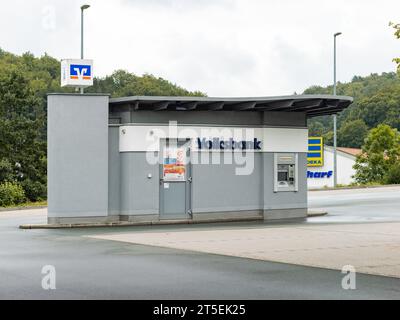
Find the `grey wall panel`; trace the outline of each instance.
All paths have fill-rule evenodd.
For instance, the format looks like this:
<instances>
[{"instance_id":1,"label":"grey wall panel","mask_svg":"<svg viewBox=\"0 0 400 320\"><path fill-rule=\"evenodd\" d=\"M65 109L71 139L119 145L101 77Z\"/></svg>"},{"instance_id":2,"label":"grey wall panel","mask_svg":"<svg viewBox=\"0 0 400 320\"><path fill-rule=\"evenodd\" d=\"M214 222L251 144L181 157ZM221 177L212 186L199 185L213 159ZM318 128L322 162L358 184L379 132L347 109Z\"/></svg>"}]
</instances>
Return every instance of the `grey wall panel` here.
<instances>
[{"instance_id":1,"label":"grey wall panel","mask_svg":"<svg viewBox=\"0 0 400 320\"><path fill-rule=\"evenodd\" d=\"M232 211L243 210L307 208L306 169L306 153L299 154L299 192L273 192L274 162L273 153L256 153L254 159L254 171L249 175L240 176L235 174L236 165L232 164L209 164L193 165L193 183L192 187L193 195L193 212Z\"/></svg>"},{"instance_id":2,"label":"grey wall panel","mask_svg":"<svg viewBox=\"0 0 400 320\"><path fill-rule=\"evenodd\" d=\"M174 111L162 112L164 111L131 111L131 118L129 119L125 111L114 111L113 115L121 117L121 123L126 123L130 121L134 123L168 123L168 121L178 121L178 124L197 124L220 125L253 126L260 126L264 125L271 126L290 126L305 127L307 126L305 113L275 112L251 112L229 111L196 111L192 112Z\"/></svg>"},{"instance_id":3,"label":"grey wall panel","mask_svg":"<svg viewBox=\"0 0 400 320\"><path fill-rule=\"evenodd\" d=\"M108 210L108 96L96 95L48 95L48 102L48 217L64 217L107 216Z\"/></svg>"},{"instance_id":4,"label":"grey wall panel","mask_svg":"<svg viewBox=\"0 0 400 320\"><path fill-rule=\"evenodd\" d=\"M219 164L211 164L211 154L204 153L208 156L208 164L192 164L192 208L194 213L208 212L248 210L307 208L306 173L306 154L299 154L299 192L273 192L273 172L274 164L273 153L254 153L254 169L250 175L235 175L236 164L224 164L221 158ZM121 153L121 215L158 214L159 202L159 174L157 165L147 164L145 152ZM196 158L199 153L193 153L192 157ZM152 174L152 179L147 178L148 173Z\"/></svg>"},{"instance_id":5,"label":"grey wall panel","mask_svg":"<svg viewBox=\"0 0 400 320\"><path fill-rule=\"evenodd\" d=\"M307 208L307 183L306 176L307 166L306 153L298 153L298 191L296 192L291 191L285 192L274 192L273 177L274 157L274 153L264 153L264 189L264 209L282 209L303 208Z\"/></svg>"},{"instance_id":6,"label":"grey wall panel","mask_svg":"<svg viewBox=\"0 0 400 320\"><path fill-rule=\"evenodd\" d=\"M272 111L268 112L265 112L264 115L263 123L266 125L277 126L292 126L307 127L307 121L306 114L303 112L283 112Z\"/></svg>"},{"instance_id":7,"label":"grey wall panel","mask_svg":"<svg viewBox=\"0 0 400 320\"><path fill-rule=\"evenodd\" d=\"M168 121L177 121L182 124L210 124L221 125L225 124L238 125L249 125L253 124L258 125L262 125L262 118L259 112L248 112L248 113L229 111L222 111L218 112L202 111L190 112L170 111L166 112L158 111L132 111L132 122L137 123L168 123Z\"/></svg>"},{"instance_id":8,"label":"grey wall panel","mask_svg":"<svg viewBox=\"0 0 400 320\"><path fill-rule=\"evenodd\" d=\"M152 164L148 163L145 152L127 152L120 154L121 160L121 214L124 215L158 214L159 202L159 168L158 164ZM148 174L152 175L151 179L147 178Z\"/></svg>"},{"instance_id":9,"label":"grey wall panel","mask_svg":"<svg viewBox=\"0 0 400 320\"><path fill-rule=\"evenodd\" d=\"M120 158L119 147L119 127L109 127L108 131L109 145L109 155L108 186L108 198L109 200L108 205L109 211L109 215L119 215L120 211L120 192L121 180L120 176L121 172Z\"/></svg>"},{"instance_id":10,"label":"grey wall panel","mask_svg":"<svg viewBox=\"0 0 400 320\"><path fill-rule=\"evenodd\" d=\"M193 164L192 169L192 174L193 180L192 184L193 202L193 213L201 212L224 211L253 210L262 209L262 153L254 153L254 170L248 175L239 175L235 174L236 164L223 164L223 160L218 164L205 164ZM193 153L193 157L197 157L198 153Z\"/></svg>"}]
</instances>

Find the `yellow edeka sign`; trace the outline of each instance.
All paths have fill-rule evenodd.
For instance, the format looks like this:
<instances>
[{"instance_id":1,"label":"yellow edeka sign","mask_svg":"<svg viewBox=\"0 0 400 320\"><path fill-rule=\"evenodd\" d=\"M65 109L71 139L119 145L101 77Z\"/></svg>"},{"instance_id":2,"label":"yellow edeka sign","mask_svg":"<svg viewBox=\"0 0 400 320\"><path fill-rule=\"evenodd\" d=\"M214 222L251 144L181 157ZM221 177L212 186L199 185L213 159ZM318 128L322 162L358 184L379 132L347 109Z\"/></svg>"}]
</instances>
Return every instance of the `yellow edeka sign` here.
<instances>
[{"instance_id":1,"label":"yellow edeka sign","mask_svg":"<svg viewBox=\"0 0 400 320\"><path fill-rule=\"evenodd\" d=\"M309 137L308 140L307 167L319 167L324 165L324 158L323 160L324 151L323 138L321 137Z\"/></svg>"}]
</instances>

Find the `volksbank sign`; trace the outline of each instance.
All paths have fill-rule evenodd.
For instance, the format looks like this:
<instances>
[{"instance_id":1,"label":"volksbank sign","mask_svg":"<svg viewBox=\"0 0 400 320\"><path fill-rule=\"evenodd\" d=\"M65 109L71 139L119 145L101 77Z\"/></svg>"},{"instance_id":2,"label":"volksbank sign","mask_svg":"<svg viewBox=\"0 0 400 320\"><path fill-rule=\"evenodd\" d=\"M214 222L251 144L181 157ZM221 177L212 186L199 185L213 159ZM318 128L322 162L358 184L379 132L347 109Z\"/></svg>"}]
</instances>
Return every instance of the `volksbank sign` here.
<instances>
[{"instance_id":1,"label":"volksbank sign","mask_svg":"<svg viewBox=\"0 0 400 320\"><path fill-rule=\"evenodd\" d=\"M307 129L299 128L288 129L284 128L257 128L225 127L187 126L171 126L159 125L145 126L144 125L125 125L119 127L120 134L119 147L119 152L135 152L144 151L156 152L161 150L160 142L164 139L186 139L190 141L192 151L229 151L240 152L244 151L251 152L307 152Z\"/></svg>"},{"instance_id":2,"label":"volksbank sign","mask_svg":"<svg viewBox=\"0 0 400 320\"><path fill-rule=\"evenodd\" d=\"M197 146L199 150L205 149L212 150L210 149L219 150L238 150L236 149L245 150L261 150L262 146L261 145L262 141L258 140L258 138L254 138L253 140L245 140L237 141L232 138L225 140L215 137L211 139L201 138L197 137Z\"/></svg>"},{"instance_id":3,"label":"volksbank sign","mask_svg":"<svg viewBox=\"0 0 400 320\"><path fill-rule=\"evenodd\" d=\"M74 87L81 88L91 86L93 85L93 61L86 59L63 59L61 62L61 87Z\"/></svg>"}]
</instances>

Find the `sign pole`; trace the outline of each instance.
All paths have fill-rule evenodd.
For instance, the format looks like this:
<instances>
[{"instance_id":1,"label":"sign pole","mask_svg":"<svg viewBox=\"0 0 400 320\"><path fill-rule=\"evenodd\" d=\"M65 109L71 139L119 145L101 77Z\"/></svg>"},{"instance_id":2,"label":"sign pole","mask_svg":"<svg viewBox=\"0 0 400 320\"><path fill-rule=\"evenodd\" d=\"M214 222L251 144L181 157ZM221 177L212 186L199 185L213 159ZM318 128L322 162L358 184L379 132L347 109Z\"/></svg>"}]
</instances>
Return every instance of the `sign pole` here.
<instances>
[{"instance_id":1,"label":"sign pole","mask_svg":"<svg viewBox=\"0 0 400 320\"><path fill-rule=\"evenodd\" d=\"M84 38L83 40L84 34L84 10L89 8L91 6L89 5L82 5L81 8L81 58L83 61L84 57ZM83 94L84 94L84 89L82 86L80 89L80 93Z\"/></svg>"}]
</instances>

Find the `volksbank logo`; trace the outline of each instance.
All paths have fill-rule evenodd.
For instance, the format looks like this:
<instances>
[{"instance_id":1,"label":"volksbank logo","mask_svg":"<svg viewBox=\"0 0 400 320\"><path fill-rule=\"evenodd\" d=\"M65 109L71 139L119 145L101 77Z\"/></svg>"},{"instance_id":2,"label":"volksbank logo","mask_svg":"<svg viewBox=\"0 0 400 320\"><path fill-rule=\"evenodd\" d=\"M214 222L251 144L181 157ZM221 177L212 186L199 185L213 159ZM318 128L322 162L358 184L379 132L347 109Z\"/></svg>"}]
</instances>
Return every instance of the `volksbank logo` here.
<instances>
[{"instance_id":1,"label":"volksbank logo","mask_svg":"<svg viewBox=\"0 0 400 320\"><path fill-rule=\"evenodd\" d=\"M91 65L87 65L71 64L70 67L70 78L73 79L90 80L92 76L91 71Z\"/></svg>"},{"instance_id":2,"label":"volksbank logo","mask_svg":"<svg viewBox=\"0 0 400 320\"><path fill-rule=\"evenodd\" d=\"M244 141L246 140L239 141L235 141L232 137L228 140L222 140L219 138L205 139L207 138L197 138L198 149L210 149L229 150L233 150L237 149L244 150L261 150L261 141L256 138L252 140Z\"/></svg>"}]
</instances>

